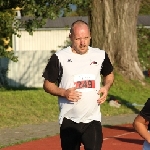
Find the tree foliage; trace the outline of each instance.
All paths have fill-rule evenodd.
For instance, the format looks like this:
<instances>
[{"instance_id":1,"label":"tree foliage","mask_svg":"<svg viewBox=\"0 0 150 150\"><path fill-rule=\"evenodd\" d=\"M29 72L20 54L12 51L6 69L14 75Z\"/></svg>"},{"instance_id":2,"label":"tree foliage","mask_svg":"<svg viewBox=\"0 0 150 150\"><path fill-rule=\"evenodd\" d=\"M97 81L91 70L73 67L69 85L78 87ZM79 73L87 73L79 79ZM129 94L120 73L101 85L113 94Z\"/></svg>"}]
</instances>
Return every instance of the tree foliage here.
<instances>
[{"instance_id":1,"label":"tree foliage","mask_svg":"<svg viewBox=\"0 0 150 150\"><path fill-rule=\"evenodd\" d=\"M142 15L150 15L150 0L142 0L141 2L139 14Z\"/></svg>"},{"instance_id":2,"label":"tree foliage","mask_svg":"<svg viewBox=\"0 0 150 150\"><path fill-rule=\"evenodd\" d=\"M17 61L18 60L16 56L15 57L14 52L12 49L12 36L13 34L18 36L19 37L18 31L19 27L24 27L27 32L29 32L29 34L33 34L34 29L41 27L46 23L46 18L54 19L61 15L62 8L66 8L62 11L66 11L71 8L69 8L69 0L67 0L62 3L62 1L60 0L25 0L27 1L21 0L1 0L0 3L0 58L4 57L9 59L13 61ZM17 9L18 10L20 10L22 15L30 17L30 20L26 20L21 22L16 16Z\"/></svg>"},{"instance_id":3,"label":"tree foliage","mask_svg":"<svg viewBox=\"0 0 150 150\"><path fill-rule=\"evenodd\" d=\"M18 60L16 58L18 57L15 57L13 52L11 50L11 35L15 33L14 31L16 30L12 28L12 24L14 21L13 15L14 16L13 12L8 9L9 10L5 10L1 8L0 11L1 9L0 14L0 57L6 57L14 61Z\"/></svg>"},{"instance_id":4,"label":"tree foliage","mask_svg":"<svg viewBox=\"0 0 150 150\"><path fill-rule=\"evenodd\" d=\"M150 69L150 29L146 28L142 27L144 26L140 26L137 28L138 38L138 53L141 65L142 65L143 69L143 70L147 70Z\"/></svg>"},{"instance_id":5,"label":"tree foliage","mask_svg":"<svg viewBox=\"0 0 150 150\"><path fill-rule=\"evenodd\" d=\"M90 16L92 8L91 9L92 0L64 0L62 3L62 0L25 0L27 1L21 0L0 0L0 52L0 57L5 57L10 59L13 61L17 61L17 57L15 56L14 52L11 47L12 47L12 38L11 38L13 34L19 36L18 31L19 27L25 27L25 30L30 33L28 34L33 34L33 31L37 28L42 27L46 22L46 18L54 19L60 16L63 12L64 14L72 16L73 15L77 15L86 16L86 15ZM143 14L148 13L150 9L149 10L149 6L150 0L142 0L141 2L140 13ZM26 20L21 22L16 17L16 11L20 8L22 16L26 16L30 17L30 20ZM69 13L71 10L69 6L69 4L76 4L77 8L76 13Z\"/></svg>"},{"instance_id":6,"label":"tree foliage","mask_svg":"<svg viewBox=\"0 0 150 150\"><path fill-rule=\"evenodd\" d=\"M14 55L14 51L12 49L12 36L13 34L18 36L19 37L18 31L19 27L24 27L27 32L32 35L34 30L38 28L43 26L46 22L46 19L54 19L58 17L63 13L66 14L67 11L69 15L74 15L77 13L73 14L69 13L71 10L69 6L69 4L73 3L78 5L78 9L80 7L84 8L80 10L86 10L86 6L90 3L90 0L75 0L69 1L71 0L64 0L62 3L62 0L25 0L27 1L21 0L0 0L0 51L0 58L3 57L9 58L13 61L17 61L17 57ZM31 19L20 22L20 21L16 16L16 10L20 10L22 15L30 17L30 18Z\"/></svg>"},{"instance_id":7,"label":"tree foliage","mask_svg":"<svg viewBox=\"0 0 150 150\"><path fill-rule=\"evenodd\" d=\"M75 15L82 16L89 16L91 12L91 0L82 0L82 3L78 1L74 1L74 5L78 6L77 7L76 10L72 11L72 9L70 13L70 9L68 13L67 11L63 16L65 17L66 16L70 16L70 14L73 16L77 16Z\"/></svg>"}]
</instances>

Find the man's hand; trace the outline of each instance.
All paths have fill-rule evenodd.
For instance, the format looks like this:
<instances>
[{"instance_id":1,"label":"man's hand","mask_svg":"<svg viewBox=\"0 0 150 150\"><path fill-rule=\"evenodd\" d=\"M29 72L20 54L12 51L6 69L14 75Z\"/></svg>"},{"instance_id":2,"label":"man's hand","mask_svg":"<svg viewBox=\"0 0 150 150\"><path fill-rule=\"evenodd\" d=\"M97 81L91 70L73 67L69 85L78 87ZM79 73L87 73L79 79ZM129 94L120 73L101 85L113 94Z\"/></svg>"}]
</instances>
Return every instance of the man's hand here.
<instances>
[{"instance_id":1,"label":"man's hand","mask_svg":"<svg viewBox=\"0 0 150 150\"><path fill-rule=\"evenodd\" d=\"M108 93L109 90L112 85L114 80L114 75L112 71L110 74L109 74L105 77L104 78L103 88L102 86L98 93L100 96L101 97L97 100L98 104L100 104L104 103L107 97Z\"/></svg>"},{"instance_id":2,"label":"man's hand","mask_svg":"<svg viewBox=\"0 0 150 150\"><path fill-rule=\"evenodd\" d=\"M79 100L80 100L81 94L81 92L76 91L76 87L72 87L74 88L70 88L66 90L64 94L67 99L71 101L76 102Z\"/></svg>"},{"instance_id":3,"label":"man's hand","mask_svg":"<svg viewBox=\"0 0 150 150\"><path fill-rule=\"evenodd\" d=\"M108 93L108 89L104 87L101 87L101 88L98 93L100 95L101 95L99 99L97 100L98 104L100 104L104 103L107 97Z\"/></svg>"}]
</instances>

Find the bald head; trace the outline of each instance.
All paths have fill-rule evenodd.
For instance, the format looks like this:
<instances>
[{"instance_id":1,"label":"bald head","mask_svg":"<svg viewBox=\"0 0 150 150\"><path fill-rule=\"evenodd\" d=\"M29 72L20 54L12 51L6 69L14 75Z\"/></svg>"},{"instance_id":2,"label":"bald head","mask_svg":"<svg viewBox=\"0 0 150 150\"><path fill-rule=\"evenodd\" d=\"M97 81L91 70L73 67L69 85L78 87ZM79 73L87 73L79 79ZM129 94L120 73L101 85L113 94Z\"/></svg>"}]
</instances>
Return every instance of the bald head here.
<instances>
[{"instance_id":1,"label":"bald head","mask_svg":"<svg viewBox=\"0 0 150 150\"><path fill-rule=\"evenodd\" d=\"M83 54L87 53L89 44L90 44L90 39L91 39L90 35L90 31L89 27L87 23L81 20L77 20L79 21L74 22L71 27L70 32L70 36L69 36L71 40L72 44L72 50L74 53Z\"/></svg>"},{"instance_id":2,"label":"bald head","mask_svg":"<svg viewBox=\"0 0 150 150\"><path fill-rule=\"evenodd\" d=\"M86 26L88 29L90 33L90 29L88 25L85 21L81 20L76 20L78 21L73 22L71 26L70 33L71 34L75 33L74 32L74 28L79 27Z\"/></svg>"}]
</instances>

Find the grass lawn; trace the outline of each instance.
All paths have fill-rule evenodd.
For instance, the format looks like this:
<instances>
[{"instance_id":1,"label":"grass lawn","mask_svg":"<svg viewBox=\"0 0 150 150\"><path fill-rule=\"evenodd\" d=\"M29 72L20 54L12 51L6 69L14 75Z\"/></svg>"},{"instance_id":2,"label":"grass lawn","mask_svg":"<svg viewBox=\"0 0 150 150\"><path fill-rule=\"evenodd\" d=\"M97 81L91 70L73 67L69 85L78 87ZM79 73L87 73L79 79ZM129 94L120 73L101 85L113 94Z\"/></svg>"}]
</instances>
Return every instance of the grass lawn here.
<instances>
[{"instance_id":1,"label":"grass lawn","mask_svg":"<svg viewBox=\"0 0 150 150\"><path fill-rule=\"evenodd\" d=\"M9 90L1 89L0 92L0 128L13 127L19 126L25 124L36 124L44 122L55 121L59 120L58 119L59 110L58 106L57 97L51 96L50 94L46 93L45 93L43 89L17 89ZM134 81L130 81L126 79L124 79L121 75L117 74L115 74L115 81L110 91L108 96L108 100L111 95L115 96L117 100L121 103L121 107L119 108L110 107L108 101L101 105L101 111L104 116L108 116L133 113L138 113L141 108L140 106L134 107L127 104L130 103L144 104L148 97L150 97L150 79L147 79L144 86L143 87L141 83Z\"/></svg>"}]
</instances>

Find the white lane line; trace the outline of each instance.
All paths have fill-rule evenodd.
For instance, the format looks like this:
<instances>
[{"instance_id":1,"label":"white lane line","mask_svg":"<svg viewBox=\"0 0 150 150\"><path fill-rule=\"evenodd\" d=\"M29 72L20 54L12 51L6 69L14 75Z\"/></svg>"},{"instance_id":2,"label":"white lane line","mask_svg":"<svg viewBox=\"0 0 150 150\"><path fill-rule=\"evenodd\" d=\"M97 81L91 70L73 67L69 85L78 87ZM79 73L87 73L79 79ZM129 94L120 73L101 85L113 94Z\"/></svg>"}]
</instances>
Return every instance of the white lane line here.
<instances>
[{"instance_id":1,"label":"white lane line","mask_svg":"<svg viewBox=\"0 0 150 150\"><path fill-rule=\"evenodd\" d=\"M123 136L128 135L136 132L128 132L123 134L122 134L110 137L106 138L103 139L103 141L111 139L118 137L119 137ZM79 147L83 147L83 145L82 145Z\"/></svg>"},{"instance_id":2,"label":"white lane line","mask_svg":"<svg viewBox=\"0 0 150 150\"><path fill-rule=\"evenodd\" d=\"M105 140L112 139L113 138L120 137L126 135L128 135L136 132L130 132L126 133L114 136L102 139Z\"/></svg>"}]
</instances>

